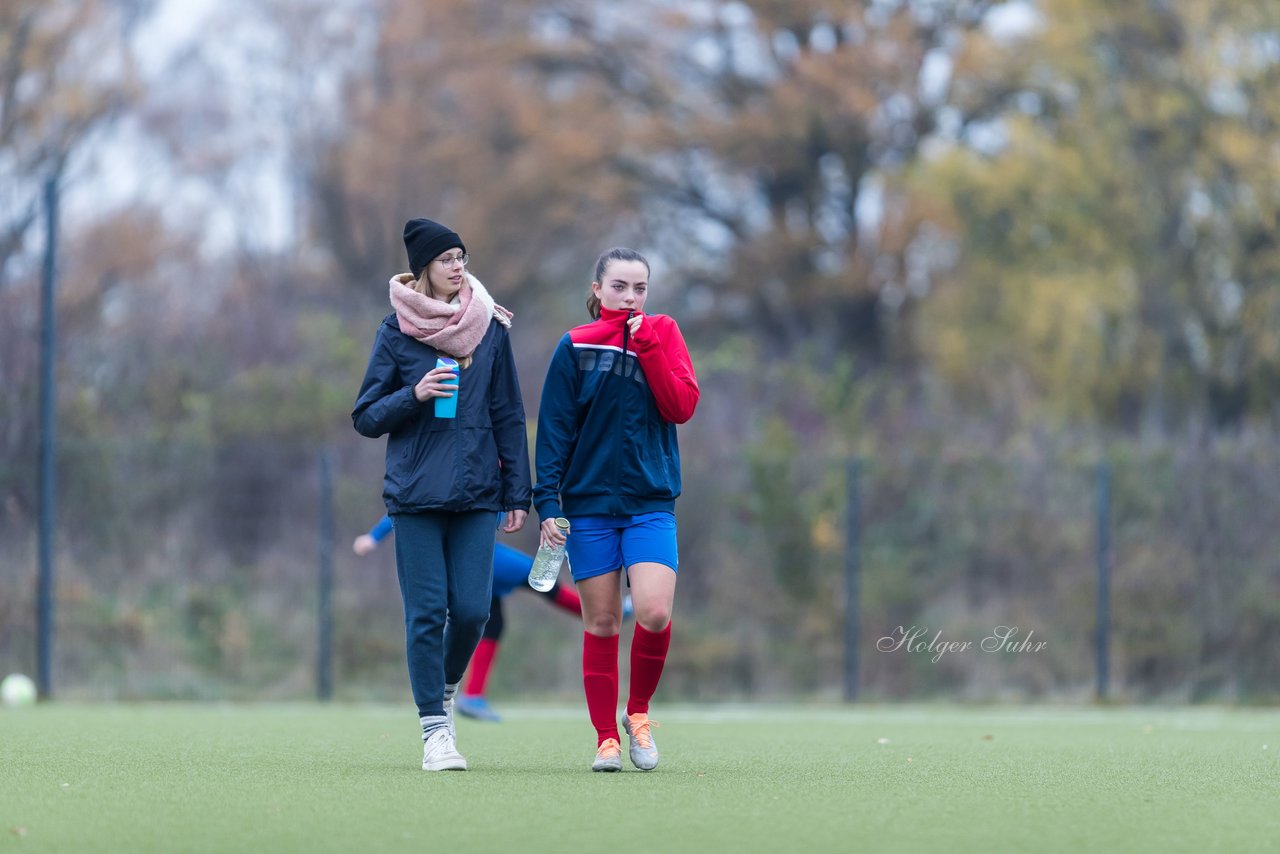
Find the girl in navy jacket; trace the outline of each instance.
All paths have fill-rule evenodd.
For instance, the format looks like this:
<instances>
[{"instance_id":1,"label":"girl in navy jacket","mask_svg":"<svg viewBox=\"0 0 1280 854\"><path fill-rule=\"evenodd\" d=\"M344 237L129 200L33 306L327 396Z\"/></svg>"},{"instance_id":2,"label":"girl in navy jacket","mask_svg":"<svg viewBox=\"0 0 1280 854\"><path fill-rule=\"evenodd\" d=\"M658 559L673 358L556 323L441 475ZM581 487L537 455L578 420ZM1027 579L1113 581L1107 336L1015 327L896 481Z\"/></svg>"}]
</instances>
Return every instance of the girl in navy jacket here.
<instances>
[{"instance_id":1,"label":"girl in navy jacket","mask_svg":"<svg viewBox=\"0 0 1280 854\"><path fill-rule=\"evenodd\" d=\"M676 426L691 419L700 395L688 350L676 322L668 316L644 314L650 268L643 256L631 249L611 249L598 260L587 306L594 322L569 330L552 355L543 390L538 421L534 499L544 543L566 541L553 520L567 516L571 525L566 547L571 571L580 593L584 622L583 677L589 715L598 736L592 771L621 770L620 734L615 716L619 687L618 646L622 615L621 582L624 571L631 589L636 621L630 656L630 685L623 727L630 736L629 755L635 767L650 771L659 761L648 710L667 656L678 564L674 504L682 489Z\"/></svg>"},{"instance_id":2,"label":"girl in navy jacket","mask_svg":"<svg viewBox=\"0 0 1280 854\"><path fill-rule=\"evenodd\" d=\"M397 570L404 603L409 676L424 739L423 770L466 770L466 761L457 751L452 710L457 689L489 616L495 536L494 511L506 513L502 530L511 534L523 527L530 501L530 479L524 411L508 334L511 314L493 302L480 282L466 272L468 255L457 233L426 218L407 222L404 237L411 273L390 280L392 312L381 324L352 416L356 430L367 437L388 436L383 499L395 526ZM436 416L434 402L457 395L456 415ZM459 368L437 367L437 356L453 357Z\"/></svg>"}]
</instances>

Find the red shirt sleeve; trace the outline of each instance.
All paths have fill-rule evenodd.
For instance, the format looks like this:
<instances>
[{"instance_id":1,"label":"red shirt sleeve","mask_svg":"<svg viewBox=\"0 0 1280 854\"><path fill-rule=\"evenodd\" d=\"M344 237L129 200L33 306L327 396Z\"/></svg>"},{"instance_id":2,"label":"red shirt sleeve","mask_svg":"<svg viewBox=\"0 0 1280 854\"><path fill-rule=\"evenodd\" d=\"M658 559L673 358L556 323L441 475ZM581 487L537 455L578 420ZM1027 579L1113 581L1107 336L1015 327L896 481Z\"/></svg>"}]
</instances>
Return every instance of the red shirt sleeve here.
<instances>
[{"instance_id":1,"label":"red shirt sleeve","mask_svg":"<svg viewBox=\"0 0 1280 854\"><path fill-rule=\"evenodd\" d=\"M647 382L653 392L658 410L664 419L676 424L683 424L692 417L701 396L691 359L685 342L676 322L671 318L663 315L645 316L637 335L632 338Z\"/></svg>"}]
</instances>

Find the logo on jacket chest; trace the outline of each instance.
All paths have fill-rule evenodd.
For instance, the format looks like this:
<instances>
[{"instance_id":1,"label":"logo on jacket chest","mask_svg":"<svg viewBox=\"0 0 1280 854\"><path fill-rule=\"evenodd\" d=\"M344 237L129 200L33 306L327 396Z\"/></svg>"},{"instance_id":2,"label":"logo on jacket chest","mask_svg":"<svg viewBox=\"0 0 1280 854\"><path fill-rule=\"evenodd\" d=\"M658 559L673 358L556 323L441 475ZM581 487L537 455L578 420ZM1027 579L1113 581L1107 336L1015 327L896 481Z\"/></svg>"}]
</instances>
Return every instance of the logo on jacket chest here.
<instances>
[{"instance_id":1,"label":"logo on jacket chest","mask_svg":"<svg viewBox=\"0 0 1280 854\"><path fill-rule=\"evenodd\" d=\"M616 375L631 378L642 385L646 384L643 371L636 357L629 354L625 356L618 350L613 348L600 348L578 345L578 368L581 373L612 373Z\"/></svg>"}]
</instances>

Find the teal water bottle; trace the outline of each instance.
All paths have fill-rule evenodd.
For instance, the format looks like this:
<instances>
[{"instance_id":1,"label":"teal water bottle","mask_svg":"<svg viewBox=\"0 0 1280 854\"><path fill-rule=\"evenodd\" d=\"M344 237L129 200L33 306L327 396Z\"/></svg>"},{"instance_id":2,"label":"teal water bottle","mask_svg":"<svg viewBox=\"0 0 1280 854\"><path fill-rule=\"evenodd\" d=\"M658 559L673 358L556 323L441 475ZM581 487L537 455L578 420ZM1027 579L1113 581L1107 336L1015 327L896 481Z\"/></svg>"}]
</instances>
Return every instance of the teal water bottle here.
<instances>
[{"instance_id":1,"label":"teal water bottle","mask_svg":"<svg viewBox=\"0 0 1280 854\"><path fill-rule=\"evenodd\" d=\"M457 360L444 356L438 356L436 364L436 368L446 367L455 373L454 379L445 381L455 387L451 397L438 397L434 399L434 413L436 418L454 418L456 414L459 391L457 387L459 380L459 366Z\"/></svg>"}]
</instances>

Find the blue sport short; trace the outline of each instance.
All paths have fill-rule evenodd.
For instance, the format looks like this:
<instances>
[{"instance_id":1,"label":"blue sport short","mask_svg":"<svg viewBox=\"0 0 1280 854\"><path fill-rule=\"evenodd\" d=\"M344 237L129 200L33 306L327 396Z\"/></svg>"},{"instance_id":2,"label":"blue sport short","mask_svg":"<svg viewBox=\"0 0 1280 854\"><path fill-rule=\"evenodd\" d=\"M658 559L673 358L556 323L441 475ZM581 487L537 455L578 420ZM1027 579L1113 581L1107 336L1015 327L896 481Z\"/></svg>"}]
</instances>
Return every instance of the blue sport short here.
<instances>
[{"instance_id":1,"label":"blue sport short","mask_svg":"<svg viewBox=\"0 0 1280 854\"><path fill-rule=\"evenodd\" d=\"M674 514L666 510L631 516L590 516L570 517L571 527L567 542L567 554L573 579L577 582L641 563L659 563L678 572L677 529Z\"/></svg>"}]
</instances>

